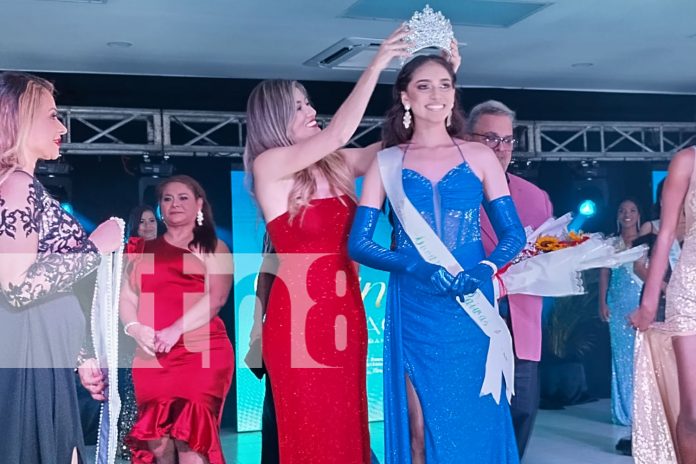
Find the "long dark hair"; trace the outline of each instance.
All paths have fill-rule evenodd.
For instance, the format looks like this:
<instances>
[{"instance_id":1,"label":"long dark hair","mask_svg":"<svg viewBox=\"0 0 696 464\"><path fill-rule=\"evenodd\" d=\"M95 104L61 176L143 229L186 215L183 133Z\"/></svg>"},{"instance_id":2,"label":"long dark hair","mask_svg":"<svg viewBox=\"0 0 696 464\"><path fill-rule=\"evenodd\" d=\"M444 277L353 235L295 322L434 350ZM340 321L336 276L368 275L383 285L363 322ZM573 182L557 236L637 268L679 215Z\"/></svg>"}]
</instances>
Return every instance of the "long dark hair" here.
<instances>
[{"instance_id":1,"label":"long dark hair","mask_svg":"<svg viewBox=\"0 0 696 464\"><path fill-rule=\"evenodd\" d=\"M151 207L147 205L139 205L132 209L129 215L128 223L127 224L128 238L134 237L138 237L138 231L140 223L141 222L143 213L147 211L151 212L156 219L157 216L155 210ZM158 225L158 235L159 233L159 223Z\"/></svg>"},{"instance_id":2,"label":"long dark hair","mask_svg":"<svg viewBox=\"0 0 696 464\"><path fill-rule=\"evenodd\" d=\"M157 193L158 201L161 203L164 187L172 183L180 183L186 185L193 193L196 199L202 199L203 226L200 226L195 222L193 232L194 236L192 241L187 245L191 249L197 247L204 253L214 253L218 242L212 210L206 196L205 192L199 183L191 177L186 175L177 175L164 180L157 186Z\"/></svg>"},{"instance_id":3,"label":"long dark hair","mask_svg":"<svg viewBox=\"0 0 696 464\"><path fill-rule=\"evenodd\" d=\"M438 55L419 55L404 65L397 77L392 90L393 102L386 115L382 130L382 144L384 148L408 142L413 135L414 123L408 129L403 126L404 109L401 98L401 92L406 91L408 85L412 80L414 72L426 63L433 62L441 65L448 73L452 81L452 85L456 86L456 75L449 61ZM465 118L459 104L458 91L455 86L454 105L452 110L451 123L447 128L449 136L462 138L465 133Z\"/></svg>"}]
</instances>

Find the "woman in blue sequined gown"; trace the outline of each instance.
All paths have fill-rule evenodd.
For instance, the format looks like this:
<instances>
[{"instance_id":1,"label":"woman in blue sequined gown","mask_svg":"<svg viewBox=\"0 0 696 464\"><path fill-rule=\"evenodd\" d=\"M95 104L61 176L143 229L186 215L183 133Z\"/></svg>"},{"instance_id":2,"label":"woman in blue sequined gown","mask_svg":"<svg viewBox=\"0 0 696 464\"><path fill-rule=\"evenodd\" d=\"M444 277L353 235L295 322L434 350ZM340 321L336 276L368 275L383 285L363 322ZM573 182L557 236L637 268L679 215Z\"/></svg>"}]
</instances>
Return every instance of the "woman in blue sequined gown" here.
<instances>
[{"instance_id":1,"label":"woman in blue sequined gown","mask_svg":"<svg viewBox=\"0 0 696 464\"><path fill-rule=\"evenodd\" d=\"M633 263L628 263L613 269L602 269L600 281L600 317L609 323L612 360L611 406L613 423L625 426L632 426L633 372L633 363L635 331L628 322L628 315L638 306L643 282L633 271ZM617 249L630 248L634 239L638 237L640 226L640 211L635 201L627 199L620 203L617 213L618 235L614 243Z\"/></svg>"},{"instance_id":2,"label":"woman in blue sequined gown","mask_svg":"<svg viewBox=\"0 0 696 464\"><path fill-rule=\"evenodd\" d=\"M373 165L365 179L361 201L350 236L349 249L353 258L360 263L391 272L387 305L385 336L385 463L397 464L416 462L439 463L474 462L479 464L518 463L518 457L509 409L504 394L499 405L490 395L480 396L489 339L459 306L453 295L458 292L470 293L479 288L492 301L492 267L481 263L485 256L480 237L479 211L485 195L489 202L503 246L487 258L501 266L518 253L524 241L524 234L510 197L502 170L491 150L477 143L467 143L458 138L463 124L454 89L455 76L448 62L438 56L419 56L403 67L394 88L395 105L388 114L383 133L383 143L386 147L398 145L404 153L403 186L408 198L466 271L455 277L442 268L423 261L397 218L393 217L395 242L392 251L382 248L372 240L376 220L385 197L377 164ZM405 111L411 115L411 124L403 124Z\"/></svg>"}]
</instances>

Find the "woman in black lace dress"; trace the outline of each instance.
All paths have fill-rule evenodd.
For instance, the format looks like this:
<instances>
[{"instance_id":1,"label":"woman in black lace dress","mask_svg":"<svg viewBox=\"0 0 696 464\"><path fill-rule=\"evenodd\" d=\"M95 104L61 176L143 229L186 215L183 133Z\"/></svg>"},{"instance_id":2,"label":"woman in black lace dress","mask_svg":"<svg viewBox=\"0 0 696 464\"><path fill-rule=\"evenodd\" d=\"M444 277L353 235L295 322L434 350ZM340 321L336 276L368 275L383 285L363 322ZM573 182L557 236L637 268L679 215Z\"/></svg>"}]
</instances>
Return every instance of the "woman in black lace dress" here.
<instances>
[{"instance_id":1,"label":"woman in black lace dress","mask_svg":"<svg viewBox=\"0 0 696 464\"><path fill-rule=\"evenodd\" d=\"M64 211L56 200L50 197L33 174L37 160L58 159L61 136L67 131L58 118L51 84L45 80L19 73L2 73L0 77L0 368L0 430L4 431L0 445L0 461L8 463L64 463L84 461L84 454L73 370L85 335L85 320L77 299L71 291L72 285L97 267L101 253L114 252L120 245L120 231L115 221L106 221L89 238L75 218Z\"/></svg>"}]
</instances>

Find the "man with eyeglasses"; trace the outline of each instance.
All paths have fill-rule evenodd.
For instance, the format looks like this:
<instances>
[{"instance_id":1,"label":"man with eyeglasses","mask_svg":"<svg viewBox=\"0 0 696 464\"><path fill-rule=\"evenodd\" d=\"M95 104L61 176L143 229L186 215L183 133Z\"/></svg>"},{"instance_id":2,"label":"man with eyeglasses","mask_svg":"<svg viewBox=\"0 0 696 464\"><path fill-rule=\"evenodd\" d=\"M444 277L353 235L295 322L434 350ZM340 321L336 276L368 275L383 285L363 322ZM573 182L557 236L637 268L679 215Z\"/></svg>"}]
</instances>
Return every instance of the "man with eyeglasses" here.
<instances>
[{"instance_id":1,"label":"man with eyeglasses","mask_svg":"<svg viewBox=\"0 0 696 464\"><path fill-rule=\"evenodd\" d=\"M500 313L507 321L512 333L515 353L515 395L512 400L511 411L520 458L522 458L532 430L539 404L540 390L538 372L538 365L541 355L541 327L542 297L527 295L509 295L500 300ZM547 193L527 180L507 172L516 142L513 134L514 112L501 102L490 100L473 107L469 114L467 122L467 138L472 141L483 143L494 151L506 173L512 198L523 226L536 228L553 215L553 208ZM487 254L492 252L498 241L493 228L484 210L481 210L482 241Z\"/></svg>"}]
</instances>

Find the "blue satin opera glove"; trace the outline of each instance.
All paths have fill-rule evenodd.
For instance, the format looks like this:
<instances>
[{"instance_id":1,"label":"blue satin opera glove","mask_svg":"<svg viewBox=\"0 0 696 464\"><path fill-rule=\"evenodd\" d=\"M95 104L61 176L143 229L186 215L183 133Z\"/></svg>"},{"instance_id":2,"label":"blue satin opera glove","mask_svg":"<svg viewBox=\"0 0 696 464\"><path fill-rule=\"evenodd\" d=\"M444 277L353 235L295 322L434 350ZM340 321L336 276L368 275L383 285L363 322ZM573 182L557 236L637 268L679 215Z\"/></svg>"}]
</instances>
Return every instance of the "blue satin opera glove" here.
<instances>
[{"instance_id":1,"label":"blue satin opera glove","mask_svg":"<svg viewBox=\"0 0 696 464\"><path fill-rule=\"evenodd\" d=\"M485 207L487 213L499 241L496 247L488 258L472 268L459 273L450 289L450 294L462 298L466 295L474 292L492 279L497 270L516 257L523 248L526 242L526 236L515 207L511 197L507 195L491 201Z\"/></svg>"},{"instance_id":2,"label":"blue satin opera glove","mask_svg":"<svg viewBox=\"0 0 696 464\"><path fill-rule=\"evenodd\" d=\"M495 199L489 202L485 207L488 217L499 240L497 245L491 254L485 259L492 263L499 269L503 267L509 262L517 256L524 247L526 242L526 235L513 202L511 196L507 195Z\"/></svg>"},{"instance_id":3,"label":"blue satin opera glove","mask_svg":"<svg viewBox=\"0 0 696 464\"><path fill-rule=\"evenodd\" d=\"M460 272L456 277L450 289L450 294L462 298L466 295L473 293L478 289L482 287L486 282L490 282L494 276L494 272L492 267L488 265L480 263L468 270Z\"/></svg>"},{"instance_id":4,"label":"blue satin opera glove","mask_svg":"<svg viewBox=\"0 0 696 464\"><path fill-rule=\"evenodd\" d=\"M353 222L348 242L348 249L350 257L360 263L376 269L397 273L407 273L415 276L420 280L430 283L437 293L444 294L449 292L455 278L448 271L441 266L429 263L424 260L419 256L413 256L387 249L375 242L373 238L380 212L377 208L361 206L357 208Z\"/></svg>"}]
</instances>

